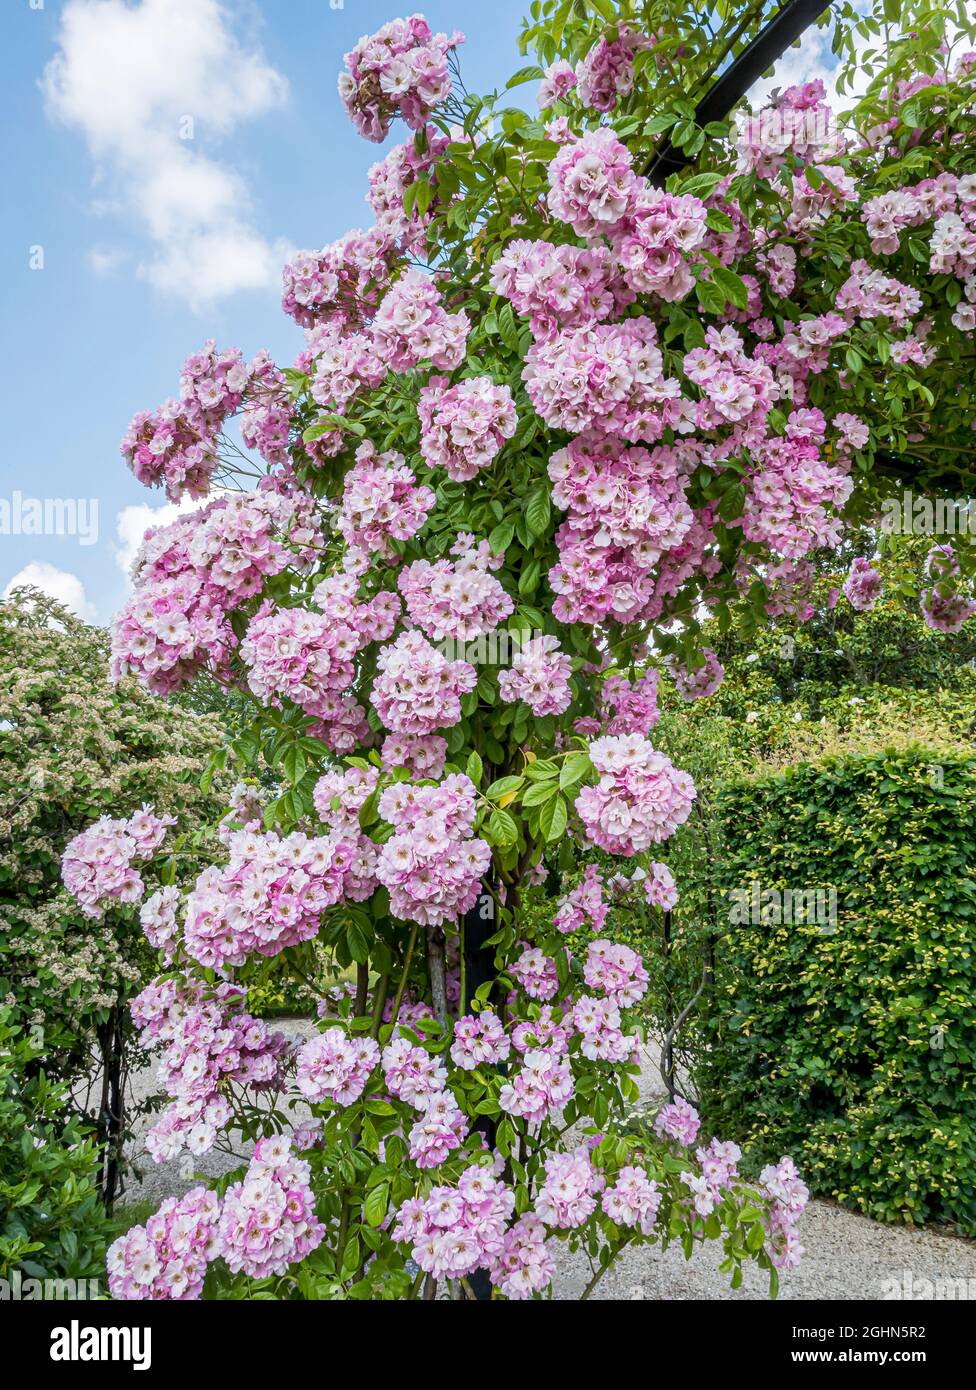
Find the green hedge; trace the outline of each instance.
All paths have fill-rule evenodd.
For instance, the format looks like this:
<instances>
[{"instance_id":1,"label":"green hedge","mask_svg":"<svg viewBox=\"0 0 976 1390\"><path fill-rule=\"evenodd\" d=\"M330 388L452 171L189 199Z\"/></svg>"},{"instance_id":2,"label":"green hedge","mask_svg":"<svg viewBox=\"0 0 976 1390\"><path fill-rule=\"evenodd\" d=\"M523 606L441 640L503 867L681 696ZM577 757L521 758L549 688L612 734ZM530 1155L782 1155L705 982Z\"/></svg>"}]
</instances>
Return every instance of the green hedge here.
<instances>
[{"instance_id":1,"label":"green hedge","mask_svg":"<svg viewBox=\"0 0 976 1390\"><path fill-rule=\"evenodd\" d=\"M717 979L709 1020L709 1047L700 1067L703 1104L711 1130L736 1136L756 1163L792 1152L811 1188L882 1220L954 1222L971 1233L976 1224L976 759L903 748L788 768L784 773L725 786L715 801L724 844L717 872L722 893L759 883L761 889L836 889L836 928L821 922L725 923L719 945Z\"/></svg>"}]
</instances>

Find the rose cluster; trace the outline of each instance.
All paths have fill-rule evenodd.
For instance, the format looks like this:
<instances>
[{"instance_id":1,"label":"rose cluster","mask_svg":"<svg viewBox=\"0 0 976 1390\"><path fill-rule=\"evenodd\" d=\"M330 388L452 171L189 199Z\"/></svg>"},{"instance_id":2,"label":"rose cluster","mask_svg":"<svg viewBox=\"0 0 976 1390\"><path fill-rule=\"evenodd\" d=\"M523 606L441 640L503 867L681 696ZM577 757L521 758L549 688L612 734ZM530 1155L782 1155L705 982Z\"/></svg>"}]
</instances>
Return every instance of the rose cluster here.
<instances>
[{"instance_id":1,"label":"rose cluster","mask_svg":"<svg viewBox=\"0 0 976 1390\"><path fill-rule=\"evenodd\" d=\"M229 1081L265 1090L283 1083L283 1059L289 1047L286 1038L243 1010L243 992L236 986L222 983L211 990L188 980L180 983L171 978L152 982L131 1003L131 1014L141 1032L140 1045L146 1049L163 1046L158 1075L171 1102L146 1136L146 1148L156 1162L174 1158L186 1147L194 1156L207 1152L215 1143L219 1129L231 1119L232 1108L223 1091Z\"/></svg>"},{"instance_id":2,"label":"rose cluster","mask_svg":"<svg viewBox=\"0 0 976 1390\"><path fill-rule=\"evenodd\" d=\"M84 916L97 920L112 906L138 902L144 895L144 882L134 863L150 859L163 842L167 828L175 824L175 818L169 815L157 816L151 806L146 805L127 819L115 819L104 816L69 841L62 858L61 873L65 887L78 903Z\"/></svg>"},{"instance_id":3,"label":"rose cluster","mask_svg":"<svg viewBox=\"0 0 976 1390\"><path fill-rule=\"evenodd\" d=\"M576 807L590 842L608 852L628 857L668 838L689 816L696 793L694 785L688 774L675 768L667 757L653 748L649 741L639 735L604 736L590 744L590 759L600 775L597 786L584 786L577 796Z\"/></svg>"},{"instance_id":4,"label":"rose cluster","mask_svg":"<svg viewBox=\"0 0 976 1390\"><path fill-rule=\"evenodd\" d=\"M244 829L228 836L228 863L223 866L211 865L199 876L186 904L184 938L188 954L206 968L222 969L228 965L241 966L252 953L269 956L318 935L323 912L345 896L362 898L372 892L375 850L365 837L334 832L324 837L310 837L298 830L285 837Z\"/></svg>"},{"instance_id":5,"label":"rose cluster","mask_svg":"<svg viewBox=\"0 0 976 1390\"><path fill-rule=\"evenodd\" d=\"M218 1228L220 1251L230 1270L258 1278L284 1274L290 1265L302 1260L320 1244L327 1230L316 1216L314 1195L309 1185L311 1175L308 1163L294 1155L288 1139L277 1136L260 1140L256 1146L244 1180L229 1187L222 1204Z\"/></svg>"},{"instance_id":6,"label":"rose cluster","mask_svg":"<svg viewBox=\"0 0 976 1390\"><path fill-rule=\"evenodd\" d=\"M129 1301L153 1299L192 1300L200 1299L208 1264L221 1252L216 1229L219 1213L217 1194L197 1186L178 1199L168 1197L143 1226L135 1225L109 1247L107 1258L109 1291L114 1299Z\"/></svg>"},{"instance_id":7,"label":"rose cluster","mask_svg":"<svg viewBox=\"0 0 976 1390\"><path fill-rule=\"evenodd\" d=\"M340 75L338 85L339 94L357 131L368 140L379 143L383 142L395 117L399 115L412 130L422 129L435 106L447 99L451 91L451 79L447 59L450 51L465 40L460 31L452 34L432 33L423 16L415 15L407 19L397 19L384 25L372 35L362 38L345 57L346 71Z\"/></svg>"},{"instance_id":8,"label":"rose cluster","mask_svg":"<svg viewBox=\"0 0 976 1390\"><path fill-rule=\"evenodd\" d=\"M348 1106L361 1096L369 1076L380 1060L380 1046L370 1037L348 1037L341 1027L335 1026L310 1039L299 1048L296 1058L296 1083L299 1091L309 1102L318 1103L328 1100L340 1106Z\"/></svg>"},{"instance_id":9,"label":"rose cluster","mask_svg":"<svg viewBox=\"0 0 976 1390\"><path fill-rule=\"evenodd\" d=\"M470 535L461 534L450 550L457 558L454 562L444 559L433 562L417 560L401 572L398 583L410 618L430 638L436 641L447 639L463 643L491 632L513 611L513 601L489 571L501 567L503 556L493 556L486 540L476 544Z\"/></svg>"},{"instance_id":10,"label":"rose cluster","mask_svg":"<svg viewBox=\"0 0 976 1390\"><path fill-rule=\"evenodd\" d=\"M434 376L421 390L418 410L421 426L420 451L430 467L443 467L452 480L461 482L470 480L491 463L505 443L516 432L517 418L510 388L493 382L490 377L479 376L463 380L452 387L444 377Z\"/></svg>"},{"instance_id":11,"label":"rose cluster","mask_svg":"<svg viewBox=\"0 0 976 1390\"><path fill-rule=\"evenodd\" d=\"M376 869L377 878L390 891L390 910L394 917L436 926L469 910L477 900L481 878L489 866L491 851L485 840L471 836L476 812L476 792L473 783L464 775L450 774L435 786L396 783L384 790L379 801L379 814L394 827L394 835L381 846Z\"/></svg>"},{"instance_id":12,"label":"rose cluster","mask_svg":"<svg viewBox=\"0 0 976 1390\"><path fill-rule=\"evenodd\" d=\"M377 660L378 673L372 686L371 701L384 725L394 733L426 735L456 724L461 716L460 697L473 689L477 681L476 670L464 660L450 661L415 629L401 634L392 644L380 650Z\"/></svg>"},{"instance_id":13,"label":"rose cluster","mask_svg":"<svg viewBox=\"0 0 976 1390\"><path fill-rule=\"evenodd\" d=\"M560 649L558 637L549 635L532 637L522 645L513 657L510 669L498 673L499 694L503 701L513 703L520 700L527 704L536 717L562 714L569 706L573 695L568 681L571 673L571 659Z\"/></svg>"}]
</instances>

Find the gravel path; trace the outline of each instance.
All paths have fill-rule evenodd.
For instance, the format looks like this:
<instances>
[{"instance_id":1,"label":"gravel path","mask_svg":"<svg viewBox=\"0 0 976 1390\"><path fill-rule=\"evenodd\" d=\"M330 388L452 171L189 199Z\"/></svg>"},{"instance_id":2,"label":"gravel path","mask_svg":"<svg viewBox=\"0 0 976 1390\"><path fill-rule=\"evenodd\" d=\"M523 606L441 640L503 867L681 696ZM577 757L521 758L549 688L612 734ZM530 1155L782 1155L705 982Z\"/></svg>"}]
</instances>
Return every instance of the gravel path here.
<instances>
[{"instance_id":1,"label":"gravel path","mask_svg":"<svg viewBox=\"0 0 976 1390\"><path fill-rule=\"evenodd\" d=\"M779 1298L788 1300L875 1299L907 1297L905 1290L914 1290L914 1298L976 1298L976 1243L943 1233L937 1229L886 1226L822 1200L813 1200L802 1220L799 1233L807 1252L799 1269L781 1277ZM664 1252L650 1246L625 1252L600 1282L591 1297L606 1300L660 1300L765 1299L768 1295L768 1276L747 1265L742 1286L733 1292L718 1267L723 1254L713 1241L697 1249L687 1263L679 1246ZM157 1165L147 1156L141 1138L153 1120L146 1116L138 1122L130 1154L139 1176L131 1179L122 1203L150 1202L155 1206L167 1196L179 1195L193 1185L193 1173L216 1176L238 1165L248 1154L244 1147L236 1159L216 1151L198 1158ZM575 1301L591 1278L586 1257L562 1247L557 1254L556 1298ZM131 1077L131 1097L140 1101L156 1091L154 1066L148 1066ZM654 1059L648 1056L641 1082L642 1097L649 1102L659 1093ZM309 1036L314 1025L289 1019L276 1025L289 1036Z\"/></svg>"}]
</instances>

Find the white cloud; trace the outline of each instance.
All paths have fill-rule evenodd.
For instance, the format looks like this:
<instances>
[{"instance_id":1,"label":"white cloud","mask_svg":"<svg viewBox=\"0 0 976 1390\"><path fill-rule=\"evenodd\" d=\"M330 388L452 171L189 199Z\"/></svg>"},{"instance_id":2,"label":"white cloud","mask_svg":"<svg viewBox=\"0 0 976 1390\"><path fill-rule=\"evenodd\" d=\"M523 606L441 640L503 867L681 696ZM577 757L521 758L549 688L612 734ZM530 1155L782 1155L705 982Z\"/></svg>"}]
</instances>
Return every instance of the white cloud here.
<instances>
[{"instance_id":1,"label":"white cloud","mask_svg":"<svg viewBox=\"0 0 976 1390\"><path fill-rule=\"evenodd\" d=\"M128 258L124 250L116 248L105 248L93 247L88 254L89 263L94 273L99 276L109 276L121 267Z\"/></svg>"},{"instance_id":2,"label":"white cloud","mask_svg":"<svg viewBox=\"0 0 976 1390\"><path fill-rule=\"evenodd\" d=\"M143 0L134 6L122 0L68 0L62 12L58 52L47 66L41 83L50 116L82 130L96 164L102 210L120 205L140 218L153 244L153 253L138 270L161 290L183 297L196 307L243 289L262 288L278 282L281 249L268 243L252 225L249 188L238 171L200 151L200 140L229 134L242 122L264 115L287 99L287 81L256 51L248 51L232 33L230 16L219 0Z\"/></svg>"},{"instance_id":3,"label":"white cloud","mask_svg":"<svg viewBox=\"0 0 976 1390\"><path fill-rule=\"evenodd\" d=\"M80 618L91 620L95 614L94 606L88 601L82 581L75 575L60 569L46 562L31 561L15 574L4 589L3 597L7 598L18 587L31 586L50 596Z\"/></svg>"},{"instance_id":4,"label":"white cloud","mask_svg":"<svg viewBox=\"0 0 976 1390\"><path fill-rule=\"evenodd\" d=\"M758 109L773 90L806 83L820 78L825 84L828 102L835 96L835 84L838 68L838 59L831 51L833 23L823 29L812 26L805 30L798 45L787 49L775 65L771 76L760 78L749 90L748 96L753 109Z\"/></svg>"}]
</instances>

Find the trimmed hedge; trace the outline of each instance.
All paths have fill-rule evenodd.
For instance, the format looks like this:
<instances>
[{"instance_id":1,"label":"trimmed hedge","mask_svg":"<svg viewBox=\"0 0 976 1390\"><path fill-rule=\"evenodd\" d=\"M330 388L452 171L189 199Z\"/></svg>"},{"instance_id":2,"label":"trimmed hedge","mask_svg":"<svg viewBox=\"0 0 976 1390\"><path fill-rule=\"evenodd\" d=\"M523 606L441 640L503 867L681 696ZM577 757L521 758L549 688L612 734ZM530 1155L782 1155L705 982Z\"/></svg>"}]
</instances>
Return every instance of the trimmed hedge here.
<instances>
[{"instance_id":1,"label":"trimmed hedge","mask_svg":"<svg viewBox=\"0 0 976 1390\"><path fill-rule=\"evenodd\" d=\"M767 1161L790 1151L812 1189L882 1220L941 1220L976 1232L976 759L905 748L791 767L782 774L726 785L714 803L725 846L716 870L723 893L758 883L761 889L836 889L836 928L816 922L725 923L719 944L717 977L700 1076L703 1106L711 1130L737 1136L751 1162Z\"/></svg>"}]
</instances>

